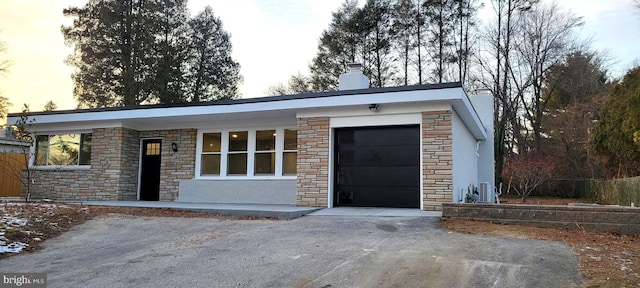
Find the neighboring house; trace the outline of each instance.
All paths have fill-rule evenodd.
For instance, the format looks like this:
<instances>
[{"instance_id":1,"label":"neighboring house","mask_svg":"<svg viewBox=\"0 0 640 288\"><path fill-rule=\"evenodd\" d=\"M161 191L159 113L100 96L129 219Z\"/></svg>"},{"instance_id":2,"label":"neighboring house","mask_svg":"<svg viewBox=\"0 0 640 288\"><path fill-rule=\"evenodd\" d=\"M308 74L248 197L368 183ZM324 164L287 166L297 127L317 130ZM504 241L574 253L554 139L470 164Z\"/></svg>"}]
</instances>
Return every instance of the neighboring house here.
<instances>
[{"instance_id":1,"label":"neighboring house","mask_svg":"<svg viewBox=\"0 0 640 288\"><path fill-rule=\"evenodd\" d=\"M32 188L34 198L89 200L148 200L219 203L285 204L320 207L351 206L411 207L426 210L440 210L443 202L459 201L468 186L486 182L493 187L493 101L491 95L467 96L459 83L368 89L368 79L357 69L340 76L341 91L208 102L29 113L31 131L36 135L32 164L37 172ZM9 122L17 120L18 114L9 114Z\"/></svg>"},{"instance_id":2,"label":"neighboring house","mask_svg":"<svg viewBox=\"0 0 640 288\"><path fill-rule=\"evenodd\" d=\"M26 155L29 151L30 144L16 139L10 129L0 130L0 197L19 197L22 185L20 178L22 170L26 168Z\"/></svg>"}]
</instances>

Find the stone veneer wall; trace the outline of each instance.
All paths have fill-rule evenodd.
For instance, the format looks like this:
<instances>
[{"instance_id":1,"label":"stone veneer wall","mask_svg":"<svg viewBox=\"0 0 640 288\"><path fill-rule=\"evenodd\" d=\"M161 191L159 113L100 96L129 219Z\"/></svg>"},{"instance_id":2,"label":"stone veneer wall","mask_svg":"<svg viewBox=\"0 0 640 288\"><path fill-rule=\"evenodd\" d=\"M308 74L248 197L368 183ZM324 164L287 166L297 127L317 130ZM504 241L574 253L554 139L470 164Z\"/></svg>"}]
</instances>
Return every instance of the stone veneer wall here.
<instances>
[{"instance_id":1,"label":"stone veneer wall","mask_svg":"<svg viewBox=\"0 0 640 288\"><path fill-rule=\"evenodd\" d=\"M161 201L173 201L178 198L179 185L179 181L185 179L192 179L195 174L195 159L196 153L197 129L178 129L174 130L166 130L144 131L140 131L140 138L162 138L161 159L161 169L159 199ZM173 152L171 148L171 143L176 143L178 148L178 152Z\"/></svg>"},{"instance_id":2,"label":"stone veneer wall","mask_svg":"<svg viewBox=\"0 0 640 288\"><path fill-rule=\"evenodd\" d=\"M33 198L46 198L62 200L135 200L137 192L138 154L139 149L138 132L127 128L101 128L92 130L91 166L76 168L69 167L38 169L32 169L34 181L31 188ZM22 189L24 195L27 188L25 184Z\"/></svg>"},{"instance_id":3,"label":"stone veneer wall","mask_svg":"<svg viewBox=\"0 0 640 288\"><path fill-rule=\"evenodd\" d=\"M61 200L137 200L139 166L140 138L159 138L163 139L161 167L160 201L172 201L177 198L180 179L192 179L195 169L196 129L188 129L149 131L139 131L119 127L117 128L100 128L92 130L91 166L76 168L65 167L54 169L34 169L32 192L32 198L47 198ZM178 146L179 151L174 153L171 149L171 143L175 142ZM26 192L26 185L23 185L23 196Z\"/></svg>"},{"instance_id":4,"label":"stone veneer wall","mask_svg":"<svg viewBox=\"0 0 640 288\"><path fill-rule=\"evenodd\" d=\"M422 113L422 128L423 186L423 193L422 197L423 205L423 210L442 210L442 203L453 202L453 169L452 146L452 118L451 111L431 111Z\"/></svg>"},{"instance_id":5,"label":"stone veneer wall","mask_svg":"<svg viewBox=\"0 0 640 288\"><path fill-rule=\"evenodd\" d=\"M328 202L329 152L329 117L312 117L310 118L299 118L297 121L298 141L297 162L297 188L296 205L302 206L321 207L327 207Z\"/></svg>"}]
</instances>

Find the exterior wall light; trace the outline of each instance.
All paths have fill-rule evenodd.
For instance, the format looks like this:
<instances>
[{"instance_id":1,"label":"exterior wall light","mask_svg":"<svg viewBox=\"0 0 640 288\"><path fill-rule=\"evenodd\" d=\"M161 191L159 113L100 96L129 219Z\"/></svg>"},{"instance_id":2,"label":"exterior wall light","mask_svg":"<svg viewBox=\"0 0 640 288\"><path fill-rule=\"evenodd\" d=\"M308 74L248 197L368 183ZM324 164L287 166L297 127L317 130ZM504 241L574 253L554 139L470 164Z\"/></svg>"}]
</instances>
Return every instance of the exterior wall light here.
<instances>
[{"instance_id":1,"label":"exterior wall light","mask_svg":"<svg viewBox=\"0 0 640 288\"><path fill-rule=\"evenodd\" d=\"M171 148L173 152L178 152L178 150L177 143L173 142L175 143L171 143Z\"/></svg>"},{"instance_id":2,"label":"exterior wall light","mask_svg":"<svg viewBox=\"0 0 640 288\"><path fill-rule=\"evenodd\" d=\"M369 106L368 107L371 112L378 112L380 108L380 105L378 104L369 104Z\"/></svg>"}]
</instances>

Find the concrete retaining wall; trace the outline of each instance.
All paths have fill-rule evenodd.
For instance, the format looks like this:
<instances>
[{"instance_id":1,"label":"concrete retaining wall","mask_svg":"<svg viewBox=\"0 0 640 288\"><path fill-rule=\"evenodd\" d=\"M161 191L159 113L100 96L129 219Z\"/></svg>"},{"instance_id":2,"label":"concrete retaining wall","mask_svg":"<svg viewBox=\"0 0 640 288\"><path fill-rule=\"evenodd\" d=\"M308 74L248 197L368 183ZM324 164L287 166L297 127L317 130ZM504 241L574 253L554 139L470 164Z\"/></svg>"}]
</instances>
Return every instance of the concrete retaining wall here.
<instances>
[{"instance_id":1,"label":"concrete retaining wall","mask_svg":"<svg viewBox=\"0 0 640 288\"><path fill-rule=\"evenodd\" d=\"M616 206L571 206L549 205L480 204L460 203L443 203L443 217L466 219L482 220L505 224L514 224L540 227L574 229L581 229L594 232L607 232L625 234L640 234L640 208Z\"/></svg>"}]
</instances>

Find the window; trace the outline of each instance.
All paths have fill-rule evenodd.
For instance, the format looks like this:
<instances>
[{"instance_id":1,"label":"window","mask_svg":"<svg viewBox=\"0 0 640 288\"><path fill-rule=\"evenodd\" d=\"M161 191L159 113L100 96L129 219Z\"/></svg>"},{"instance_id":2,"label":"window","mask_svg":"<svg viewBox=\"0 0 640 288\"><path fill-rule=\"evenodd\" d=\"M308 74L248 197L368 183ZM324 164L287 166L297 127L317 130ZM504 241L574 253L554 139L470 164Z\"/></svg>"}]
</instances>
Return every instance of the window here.
<instances>
[{"instance_id":1,"label":"window","mask_svg":"<svg viewBox=\"0 0 640 288\"><path fill-rule=\"evenodd\" d=\"M203 142L201 160L201 175L220 175L221 146L221 133L204 133L203 136Z\"/></svg>"},{"instance_id":2,"label":"window","mask_svg":"<svg viewBox=\"0 0 640 288\"><path fill-rule=\"evenodd\" d=\"M296 174L297 150L297 129L279 129L241 130L206 132L201 134L201 147L199 153L199 176L247 176L252 177L291 176Z\"/></svg>"},{"instance_id":3,"label":"window","mask_svg":"<svg viewBox=\"0 0 640 288\"><path fill-rule=\"evenodd\" d=\"M247 175L247 155L248 131L234 131L229 133L229 140L227 164L227 175Z\"/></svg>"},{"instance_id":4,"label":"window","mask_svg":"<svg viewBox=\"0 0 640 288\"><path fill-rule=\"evenodd\" d=\"M35 165L40 166L60 166L83 165L91 165L91 149L92 133L84 133L82 134L39 135L36 136L36 146Z\"/></svg>"},{"instance_id":5,"label":"window","mask_svg":"<svg viewBox=\"0 0 640 288\"><path fill-rule=\"evenodd\" d=\"M275 143L276 137L276 130L264 130L262 131L256 131L256 149L255 160L254 175L275 175L275 153L276 147Z\"/></svg>"},{"instance_id":6,"label":"window","mask_svg":"<svg viewBox=\"0 0 640 288\"><path fill-rule=\"evenodd\" d=\"M297 167L297 130L285 129L284 132L284 139L283 162L283 166L282 170L284 175L296 175Z\"/></svg>"}]
</instances>

